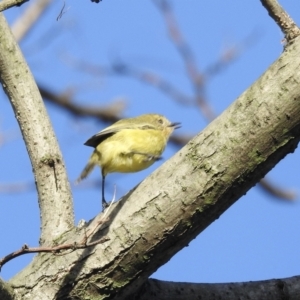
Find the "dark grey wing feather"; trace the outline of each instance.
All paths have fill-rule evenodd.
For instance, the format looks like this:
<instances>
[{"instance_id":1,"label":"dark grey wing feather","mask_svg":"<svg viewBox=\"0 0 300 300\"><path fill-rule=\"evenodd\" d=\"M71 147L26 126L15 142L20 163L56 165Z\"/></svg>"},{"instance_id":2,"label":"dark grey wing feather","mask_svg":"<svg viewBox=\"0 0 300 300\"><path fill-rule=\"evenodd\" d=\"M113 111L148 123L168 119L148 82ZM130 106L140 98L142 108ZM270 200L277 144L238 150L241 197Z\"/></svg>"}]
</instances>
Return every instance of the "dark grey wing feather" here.
<instances>
[{"instance_id":1,"label":"dark grey wing feather","mask_svg":"<svg viewBox=\"0 0 300 300\"><path fill-rule=\"evenodd\" d=\"M99 144L109 137L113 135L116 132L110 132L112 133L100 134L96 134L87 140L84 144L84 145L96 148Z\"/></svg>"}]
</instances>

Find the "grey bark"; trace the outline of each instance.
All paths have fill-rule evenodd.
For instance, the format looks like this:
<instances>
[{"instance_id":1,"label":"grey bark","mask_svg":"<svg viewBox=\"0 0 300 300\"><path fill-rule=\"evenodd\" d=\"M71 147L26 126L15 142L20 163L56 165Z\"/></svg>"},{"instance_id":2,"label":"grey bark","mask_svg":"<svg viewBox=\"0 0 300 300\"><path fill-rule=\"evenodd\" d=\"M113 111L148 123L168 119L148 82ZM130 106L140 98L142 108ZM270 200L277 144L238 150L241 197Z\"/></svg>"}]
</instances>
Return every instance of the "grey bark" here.
<instances>
[{"instance_id":1,"label":"grey bark","mask_svg":"<svg viewBox=\"0 0 300 300\"><path fill-rule=\"evenodd\" d=\"M73 207L70 188L62 156L54 133L42 99L30 70L20 50L2 13L0 13L0 78L3 88L9 99L20 127L22 134L31 162L38 194L41 219L41 236L40 240L41 244L49 244L54 239L67 230L72 228L74 220L73 215Z\"/></svg>"}]
</instances>

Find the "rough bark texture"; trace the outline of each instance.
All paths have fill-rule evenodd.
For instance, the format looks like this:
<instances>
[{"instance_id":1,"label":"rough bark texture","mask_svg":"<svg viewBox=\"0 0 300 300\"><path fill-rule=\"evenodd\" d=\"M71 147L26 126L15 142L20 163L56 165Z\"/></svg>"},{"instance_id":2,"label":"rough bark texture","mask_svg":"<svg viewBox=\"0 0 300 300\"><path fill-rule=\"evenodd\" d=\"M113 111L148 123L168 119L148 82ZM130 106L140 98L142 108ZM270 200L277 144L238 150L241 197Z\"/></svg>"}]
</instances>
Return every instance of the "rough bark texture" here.
<instances>
[{"instance_id":1,"label":"rough bark texture","mask_svg":"<svg viewBox=\"0 0 300 300\"><path fill-rule=\"evenodd\" d=\"M8 284L2 281L0 277L0 299L3 300L13 300L14 298L14 292L11 286Z\"/></svg>"},{"instance_id":2,"label":"rough bark texture","mask_svg":"<svg viewBox=\"0 0 300 300\"><path fill-rule=\"evenodd\" d=\"M300 34L300 30L296 23L293 20L287 13L280 5L277 0L261 0L262 5L265 7L268 12L270 16L277 24L284 34L286 42L289 43L295 38L299 36Z\"/></svg>"},{"instance_id":3,"label":"rough bark texture","mask_svg":"<svg viewBox=\"0 0 300 300\"><path fill-rule=\"evenodd\" d=\"M51 243L52 240L73 226L73 208L71 196L71 191L61 153L42 99L40 95L34 79L14 38L10 30L2 13L0 13L0 80L14 110L16 118L19 124L31 161L38 193L41 216L41 244Z\"/></svg>"},{"instance_id":4,"label":"rough bark texture","mask_svg":"<svg viewBox=\"0 0 300 300\"><path fill-rule=\"evenodd\" d=\"M293 152L299 142L300 136L300 41L298 37L259 80L245 92L220 116L172 158L140 184L113 207L109 215L109 223L92 238L96 239L104 235L110 238L108 242L83 250L78 250L63 256L44 254L38 255L31 264L10 281L19 299L124 299L135 293L154 271L169 260L175 253L185 246L247 191L287 154ZM67 233L58 243L68 240L77 241L83 236L86 228ZM94 220L87 228L92 228L97 220Z\"/></svg>"}]
</instances>

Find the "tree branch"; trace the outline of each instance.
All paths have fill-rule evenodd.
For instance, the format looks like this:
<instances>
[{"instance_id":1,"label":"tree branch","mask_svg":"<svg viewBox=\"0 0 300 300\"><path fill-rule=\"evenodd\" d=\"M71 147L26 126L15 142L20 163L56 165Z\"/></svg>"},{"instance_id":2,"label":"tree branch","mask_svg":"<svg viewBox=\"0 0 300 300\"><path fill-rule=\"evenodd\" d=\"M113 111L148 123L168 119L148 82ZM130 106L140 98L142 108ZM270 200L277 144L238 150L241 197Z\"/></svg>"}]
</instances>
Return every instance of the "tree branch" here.
<instances>
[{"instance_id":1,"label":"tree branch","mask_svg":"<svg viewBox=\"0 0 300 300\"><path fill-rule=\"evenodd\" d=\"M63 160L49 119L37 87L32 75L12 34L4 17L0 13L0 79L3 87L10 101L23 136L32 165L39 197L39 202L41 218L41 243L48 243L59 235L72 227L74 222L73 215L73 207L70 187L65 169Z\"/></svg>"},{"instance_id":2,"label":"tree branch","mask_svg":"<svg viewBox=\"0 0 300 300\"><path fill-rule=\"evenodd\" d=\"M300 296L300 276L297 276L289 278L268 280L252 282L226 283L217 284L193 283L183 283L162 281L154 279L149 279L138 294L130 298L131 299L145 300L152 299L155 294L155 300L187 300L197 300L201 299L210 300L220 299L225 300L238 300L242 299L253 300L261 299L266 300L280 300L284 299L297 300Z\"/></svg>"},{"instance_id":3,"label":"tree branch","mask_svg":"<svg viewBox=\"0 0 300 300\"><path fill-rule=\"evenodd\" d=\"M290 42L298 36L300 35L300 30L299 28L293 20L280 5L277 1L278 0L261 0L262 5L266 8L270 16L277 24L280 28L284 34L286 42L288 43Z\"/></svg>"}]
</instances>

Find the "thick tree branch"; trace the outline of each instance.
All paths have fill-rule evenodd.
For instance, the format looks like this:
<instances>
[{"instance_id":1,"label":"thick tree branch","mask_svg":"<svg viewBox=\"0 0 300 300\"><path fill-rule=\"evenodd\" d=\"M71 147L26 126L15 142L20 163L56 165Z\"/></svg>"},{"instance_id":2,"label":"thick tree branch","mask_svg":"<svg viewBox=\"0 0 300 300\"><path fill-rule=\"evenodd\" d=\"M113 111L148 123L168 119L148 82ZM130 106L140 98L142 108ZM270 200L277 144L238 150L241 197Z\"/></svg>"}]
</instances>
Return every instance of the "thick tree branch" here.
<instances>
[{"instance_id":1,"label":"thick tree branch","mask_svg":"<svg viewBox=\"0 0 300 300\"><path fill-rule=\"evenodd\" d=\"M53 239L73 226L73 207L70 188L61 153L58 146L52 127L37 87L32 75L12 34L2 14L0 14L0 79L3 87L10 101L23 136L31 161L35 178L39 199L39 203L41 214L41 243L53 241Z\"/></svg>"},{"instance_id":2,"label":"thick tree branch","mask_svg":"<svg viewBox=\"0 0 300 300\"><path fill-rule=\"evenodd\" d=\"M300 276L295 276L295 277L252 282L231 283L213 284L184 283L161 281L153 279L149 279L143 287L140 292L130 298L130 300L149 300L153 299L158 300L187 300L197 300L201 299L210 300L222 299L223 300L238 300L242 299L253 300L261 299L266 300L281 300L283 299L296 300L300 299Z\"/></svg>"},{"instance_id":3,"label":"thick tree branch","mask_svg":"<svg viewBox=\"0 0 300 300\"><path fill-rule=\"evenodd\" d=\"M277 24L280 28L284 34L286 42L288 43L300 35L300 29L292 19L280 5L277 0L261 0L262 5L266 8L270 16Z\"/></svg>"},{"instance_id":4,"label":"thick tree branch","mask_svg":"<svg viewBox=\"0 0 300 300\"><path fill-rule=\"evenodd\" d=\"M300 55L300 38L297 38L261 78L246 91L222 114L172 158L113 206L107 228L97 232L93 238L97 239L102 236L106 236L111 240L91 248L70 253L62 258L44 254L35 258L32 264L16 276L12 281L20 296L24 296L30 291L33 300L47 292L49 299L88 298L97 298L123 299L136 293L140 286L147 281L148 277L193 239L252 187L286 155L294 151L300 139ZM84 228L79 232L70 232L68 239L74 239L83 233ZM99 216L86 229L93 228Z\"/></svg>"},{"instance_id":5,"label":"thick tree branch","mask_svg":"<svg viewBox=\"0 0 300 300\"><path fill-rule=\"evenodd\" d=\"M157 5L161 12L164 17L166 25L168 29L169 35L175 47L181 56L186 68L186 70L192 85L193 85L195 94L195 101L200 109L202 113L208 122L210 122L217 117L213 110L210 106L206 98L206 88L207 74L204 72L202 73L198 70L196 60L192 50L184 38L177 23L170 4L168 0L152 0ZM285 200L290 200L295 199L295 195L292 195L284 190L277 188L269 181L263 178L260 183L261 183L261 187L272 195L276 197L280 197ZM215 68L219 69L218 68L222 65L219 61L211 70ZM251 42L252 38L248 38L247 43Z\"/></svg>"}]
</instances>

